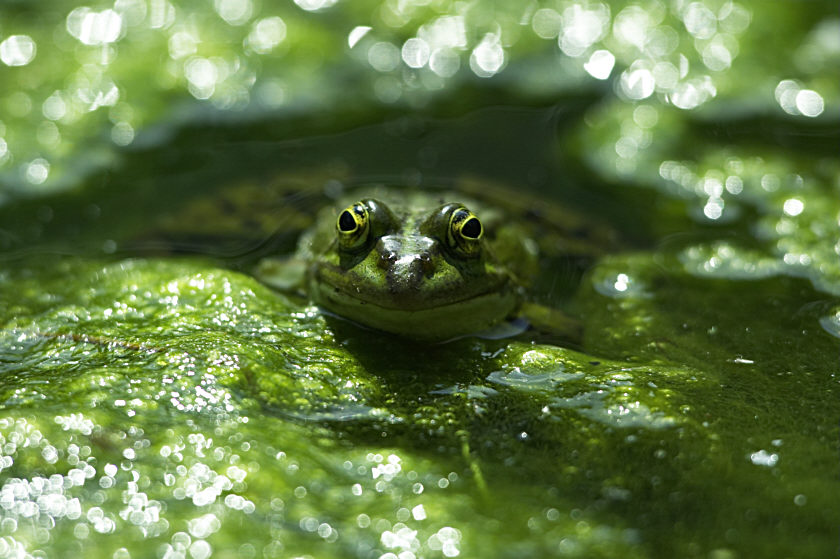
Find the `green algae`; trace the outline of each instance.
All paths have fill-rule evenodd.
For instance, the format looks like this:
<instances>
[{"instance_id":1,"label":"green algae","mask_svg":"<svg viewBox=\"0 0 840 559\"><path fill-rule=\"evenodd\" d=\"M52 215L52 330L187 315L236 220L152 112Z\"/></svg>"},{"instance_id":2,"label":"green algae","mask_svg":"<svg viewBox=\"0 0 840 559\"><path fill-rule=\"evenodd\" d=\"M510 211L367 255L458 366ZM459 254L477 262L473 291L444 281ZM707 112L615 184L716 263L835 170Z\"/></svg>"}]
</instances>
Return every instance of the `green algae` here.
<instances>
[{"instance_id":1,"label":"green algae","mask_svg":"<svg viewBox=\"0 0 840 559\"><path fill-rule=\"evenodd\" d=\"M245 541L259 554L283 556L305 552L318 556L368 556L391 549L421 551L430 556L454 556L462 546L474 553L488 552L511 536L498 512L521 518L544 515L537 502L524 501L509 511L496 510L494 478L480 491L474 479L482 459L461 451L465 443L483 449L492 438L472 424L481 413L456 391L448 391L440 381L453 379L442 370L431 383L416 366L413 378L392 369L379 378L353 354L336 346L320 315L291 304L247 277L187 262L124 262L104 265L56 263L56 281L40 287L55 303L52 311L21 315L4 329L8 349L40 358L22 362L29 390L19 391L20 378L9 376L4 384L6 456L5 515L20 525L7 536L9 548L32 549L55 542L72 541L62 552L111 557L121 545L142 556L189 549L195 557L207 546L219 552L245 553ZM625 547L634 554L622 531L605 525L587 531L555 510L541 521L546 537L534 543L523 538L509 550L535 555L559 545L574 555L598 556ZM432 460L423 438L445 449ZM524 367L534 368L535 351L521 357ZM384 396L386 379L404 385ZM464 347L441 349L449 357L462 354ZM68 273L88 289L59 280ZM516 358L488 359L487 368ZM72 375L72 368L82 360L84 374ZM2 291L10 294L17 286L11 278ZM142 325L131 329L127 323L142 315ZM135 330L137 338L113 334ZM439 368L432 359L425 368Z\"/></svg>"},{"instance_id":2,"label":"green algae","mask_svg":"<svg viewBox=\"0 0 840 559\"><path fill-rule=\"evenodd\" d=\"M824 419L837 391L830 335L800 333L801 323L812 325L818 308L787 328L760 320L772 312L787 316L802 294L752 280L742 296L744 308L717 307L705 281L685 272L676 257L670 269L649 265L649 258L618 257L605 260L586 280L578 302L586 305L584 352L526 341L469 339L425 348L391 337L377 338L270 290L248 277L196 259L88 261L55 257L3 275L2 388L3 486L0 490L4 549L97 557L232 554L244 556L376 557L410 551L417 556L657 556L662 553L692 556L716 549L745 554L773 550L815 557L827 543L818 535L837 521L829 470L836 427ZM605 279L622 269L633 289L606 291ZM762 537L769 525L783 535L771 542ZM791 537L802 531L813 535L805 541ZM757 318L744 328L744 315ZM38 289L26 288L37 275Z\"/></svg>"},{"instance_id":3,"label":"green algae","mask_svg":"<svg viewBox=\"0 0 840 559\"><path fill-rule=\"evenodd\" d=\"M0 557L371 557L825 557L837 552L837 496L840 169L837 164L838 20L828 3L760 2L389 3L251 3L247 22L239 22L229 3L119 1L120 34L107 44L87 44L67 18L78 2L57 2L48 13L15 2L3 9L2 39L26 33L38 46L33 62L6 69L0 89L0 265ZM628 243L623 252L605 255L581 277L564 262L545 262L535 298L560 305L581 321L581 340L557 339L534 331L502 341L471 338L429 347L366 331L260 284L247 274L258 250L286 252L340 182L457 183L465 173L503 181L613 222ZM460 66L452 76L399 59L391 70L378 57L449 23L464 26L463 44L443 53ZM143 234L182 226L190 242L171 246L206 257L161 255ZM271 47L256 24L281 16L287 35ZM505 58L495 77L476 63L476 54L499 54ZM597 24L595 40L562 32L586 21ZM614 54L605 88L592 56ZM518 105L507 112L470 111L502 102ZM351 30L370 27L354 47L347 42ZM224 217L215 210L220 198L235 204ZM212 66L215 83L199 79Z\"/></svg>"}]
</instances>

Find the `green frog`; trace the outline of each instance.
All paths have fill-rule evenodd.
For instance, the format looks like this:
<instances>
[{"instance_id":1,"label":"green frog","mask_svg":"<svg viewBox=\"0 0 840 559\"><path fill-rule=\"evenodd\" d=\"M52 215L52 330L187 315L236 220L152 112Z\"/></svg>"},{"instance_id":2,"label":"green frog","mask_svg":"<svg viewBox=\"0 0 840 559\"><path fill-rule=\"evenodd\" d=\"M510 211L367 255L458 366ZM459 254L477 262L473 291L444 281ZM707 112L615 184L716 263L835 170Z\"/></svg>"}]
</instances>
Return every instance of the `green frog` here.
<instances>
[{"instance_id":1,"label":"green frog","mask_svg":"<svg viewBox=\"0 0 840 559\"><path fill-rule=\"evenodd\" d=\"M528 309L531 322L553 322L557 330L568 331L570 322L561 313L547 312L527 300L526 295L539 269L540 246L523 224L511 217L510 210L517 208L509 199L501 206L473 198L462 189L452 192L378 186L358 190L319 213L315 225L301 236L296 255L290 259L265 258L258 266L256 274L262 281L285 291L294 284L322 309L368 328L427 342L440 342L472 334L494 336L523 330L509 321ZM531 226L545 218L532 213L529 219ZM563 248L555 240L551 246Z\"/></svg>"}]
</instances>

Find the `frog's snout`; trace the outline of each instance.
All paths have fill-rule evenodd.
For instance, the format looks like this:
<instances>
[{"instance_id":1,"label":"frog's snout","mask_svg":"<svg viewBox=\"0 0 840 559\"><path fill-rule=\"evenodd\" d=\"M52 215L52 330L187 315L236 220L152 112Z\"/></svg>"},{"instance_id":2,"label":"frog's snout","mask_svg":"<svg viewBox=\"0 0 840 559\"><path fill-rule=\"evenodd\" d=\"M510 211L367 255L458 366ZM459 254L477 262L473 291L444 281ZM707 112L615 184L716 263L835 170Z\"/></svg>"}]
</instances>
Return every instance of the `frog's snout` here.
<instances>
[{"instance_id":1,"label":"frog's snout","mask_svg":"<svg viewBox=\"0 0 840 559\"><path fill-rule=\"evenodd\" d=\"M396 290L417 288L424 280L434 277L437 270L437 260L434 252L436 248L434 241L425 236L407 237L383 236L377 244L376 249L379 254L379 266L386 271L391 284Z\"/></svg>"},{"instance_id":2,"label":"frog's snout","mask_svg":"<svg viewBox=\"0 0 840 559\"><path fill-rule=\"evenodd\" d=\"M429 253L414 254L401 256L395 253L383 253L379 259L383 269L394 271L397 275L406 276L422 276L426 278L432 278L435 274L437 268L433 256Z\"/></svg>"}]
</instances>

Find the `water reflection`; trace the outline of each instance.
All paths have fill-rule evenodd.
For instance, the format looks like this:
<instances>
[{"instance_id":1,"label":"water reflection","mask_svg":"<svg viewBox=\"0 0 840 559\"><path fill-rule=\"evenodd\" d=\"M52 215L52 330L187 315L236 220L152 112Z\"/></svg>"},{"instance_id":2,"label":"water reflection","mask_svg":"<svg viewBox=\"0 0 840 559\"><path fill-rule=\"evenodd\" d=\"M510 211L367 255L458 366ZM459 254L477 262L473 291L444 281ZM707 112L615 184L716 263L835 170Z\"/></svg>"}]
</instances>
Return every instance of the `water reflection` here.
<instances>
[{"instance_id":1,"label":"water reflection","mask_svg":"<svg viewBox=\"0 0 840 559\"><path fill-rule=\"evenodd\" d=\"M223 19L230 25L237 26L242 25L248 22L252 16L253 6L251 0L214 0L214 7L219 16Z\"/></svg>"},{"instance_id":2,"label":"water reflection","mask_svg":"<svg viewBox=\"0 0 840 559\"><path fill-rule=\"evenodd\" d=\"M563 11L561 17L561 26L558 36L558 41L561 51L572 58L581 56L593 45L604 38L609 27L610 11L608 5L597 3L590 6L583 4L574 4Z\"/></svg>"},{"instance_id":3,"label":"water reflection","mask_svg":"<svg viewBox=\"0 0 840 559\"><path fill-rule=\"evenodd\" d=\"M119 39L123 28L123 21L121 15L112 8L97 12L87 7L81 7L71 11L66 20L66 30L83 44L92 46L113 43Z\"/></svg>"},{"instance_id":4,"label":"water reflection","mask_svg":"<svg viewBox=\"0 0 840 559\"><path fill-rule=\"evenodd\" d=\"M255 24L252 31L247 37L245 45L258 54L268 54L286 39L286 25L280 17L275 16L262 19Z\"/></svg>"},{"instance_id":5,"label":"water reflection","mask_svg":"<svg viewBox=\"0 0 840 559\"><path fill-rule=\"evenodd\" d=\"M822 97L815 91L803 88L800 83L794 80L787 79L780 81L775 90L775 98L783 110L787 113L794 116L801 115L811 117L819 116L824 111L824 102Z\"/></svg>"},{"instance_id":6,"label":"water reflection","mask_svg":"<svg viewBox=\"0 0 840 559\"><path fill-rule=\"evenodd\" d=\"M0 61L9 66L24 66L30 63L34 59L36 52L36 46L32 38L26 35L13 35L0 42Z\"/></svg>"},{"instance_id":7,"label":"water reflection","mask_svg":"<svg viewBox=\"0 0 840 559\"><path fill-rule=\"evenodd\" d=\"M501 39L498 34L488 33L474 49L470 57L470 67L477 76L483 78L490 78L501 70L505 62L505 52L501 45Z\"/></svg>"},{"instance_id":8,"label":"water reflection","mask_svg":"<svg viewBox=\"0 0 840 559\"><path fill-rule=\"evenodd\" d=\"M9 66L26 66L0 86L0 97L10 101L1 136L0 167L8 184L25 191L34 184L43 192L73 184L64 178L68 164L84 138L109 137L115 146L130 146L151 124L182 119L176 99L205 103L215 111L274 111L296 103L346 103L348 91L331 77L339 67L358 76L360 86L349 95L374 103L422 105L439 92L473 78L506 80L507 68L528 68L531 63L554 83L573 88L584 80L614 80L619 97L630 103L646 100L691 111L739 86L729 74L749 38L752 10L733 0L621 5L585 0L531 4L488 5L443 1L430 11L427 1L368 1L370 9L359 11L333 0L300 0L289 6L242 1L214 0L209 8L199 0L180 3L177 10L168 0L116 0L112 6L91 7L65 0L35 23L19 19L0 44L0 60ZM779 106L793 116L820 117L838 89L796 76L803 73L792 67L775 92ZM799 68L827 67L838 51L835 21L818 24L796 52ZM101 107L109 108L108 123L93 114ZM57 123L57 128L39 127L43 118ZM707 213L713 220L720 204L712 203ZM29 169L36 159L49 162L51 167L37 165ZM323 18L320 12L334 12L338 18ZM190 118L207 114L187 109ZM625 160L620 166L630 171L635 166ZM164 54L170 61L162 66L156 63ZM625 149L622 157L632 160L633 152ZM38 139L24 130L41 130Z\"/></svg>"}]
</instances>

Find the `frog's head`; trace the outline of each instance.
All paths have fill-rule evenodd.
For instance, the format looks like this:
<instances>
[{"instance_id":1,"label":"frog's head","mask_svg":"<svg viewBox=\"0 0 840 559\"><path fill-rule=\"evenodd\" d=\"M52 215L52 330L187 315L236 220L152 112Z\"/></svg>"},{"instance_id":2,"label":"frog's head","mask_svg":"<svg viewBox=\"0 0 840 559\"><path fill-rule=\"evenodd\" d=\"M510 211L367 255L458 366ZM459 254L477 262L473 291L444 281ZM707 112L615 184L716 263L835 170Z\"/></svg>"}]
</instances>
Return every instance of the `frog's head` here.
<instances>
[{"instance_id":1,"label":"frog's head","mask_svg":"<svg viewBox=\"0 0 840 559\"><path fill-rule=\"evenodd\" d=\"M449 203L428 211L413 209L397 213L376 199L364 199L350 205L338 214L335 226L335 238L327 252L316 261L311 270L310 285L313 300L327 309L353 321L375 328L421 340L444 340L488 328L511 313L518 303L517 289L509 273L495 262L486 247L484 226L476 215L460 203Z\"/></svg>"}]
</instances>

